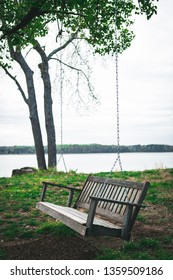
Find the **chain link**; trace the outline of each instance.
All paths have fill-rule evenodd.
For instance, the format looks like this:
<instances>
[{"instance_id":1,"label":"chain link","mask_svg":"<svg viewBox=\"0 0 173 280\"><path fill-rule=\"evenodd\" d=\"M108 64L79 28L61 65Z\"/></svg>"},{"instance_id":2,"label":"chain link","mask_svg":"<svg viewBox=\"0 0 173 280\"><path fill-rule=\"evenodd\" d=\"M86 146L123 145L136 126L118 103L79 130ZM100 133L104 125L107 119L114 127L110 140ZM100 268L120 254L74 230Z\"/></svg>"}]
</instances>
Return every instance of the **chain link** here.
<instances>
[{"instance_id":1,"label":"chain link","mask_svg":"<svg viewBox=\"0 0 173 280\"><path fill-rule=\"evenodd\" d=\"M115 75L116 91L115 89L116 95L116 126L117 140L117 157L111 169L111 172L113 172L115 167L117 167L116 166L118 162L121 171L123 170L122 165L120 154L120 125L119 108L119 65L118 48L118 35L117 18L117 0L115 0L115 48L116 46L115 53Z\"/></svg>"},{"instance_id":2,"label":"chain link","mask_svg":"<svg viewBox=\"0 0 173 280\"><path fill-rule=\"evenodd\" d=\"M65 172L68 172L67 166L64 158L63 149L63 84L64 70L62 64L62 54L60 50L60 148L61 146L60 152L60 156L57 162L57 167L59 163L61 159L62 159L65 170ZM60 39L60 44L61 42L61 37Z\"/></svg>"}]
</instances>

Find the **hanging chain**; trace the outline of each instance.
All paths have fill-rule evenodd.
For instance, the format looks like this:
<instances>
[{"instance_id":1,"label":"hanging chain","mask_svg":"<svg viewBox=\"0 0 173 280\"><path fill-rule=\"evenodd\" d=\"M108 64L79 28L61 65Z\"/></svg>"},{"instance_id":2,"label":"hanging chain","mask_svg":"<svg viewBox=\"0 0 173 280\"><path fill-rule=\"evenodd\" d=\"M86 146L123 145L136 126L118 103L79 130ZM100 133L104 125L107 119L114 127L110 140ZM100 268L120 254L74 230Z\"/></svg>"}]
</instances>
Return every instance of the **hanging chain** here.
<instances>
[{"instance_id":1,"label":"hanging chain","mask_svg":"<svg viewBox=\"0 0 173 280\"><path fill-rule=\"evenodd\" d=\"M112 173L117 163L119 163L119 166L121 171L123 170L120 155L120 126L119 109L119 78L118 57L118 35L117 18L117 0L115 0L115 48L116 46L115 53L115 70L116 92L116 123L117 141L117 157L111 169L111 171Z\"/></svg>"},{"instance_id":2,"label":"hanging chain","mask_svg":"<svg viewBox=\"0 0 173 280\"><path fill-rule=\"evenodd\" d=\"M64 73L62 65L62 55L60 55L60 131L61 139L60 139L61 147L62 149L63 141L63 75Z\"/></svg>"},{"instance_id":3,"label":"hanging chain","mask_svg":"<svg viewBox=\"0 0 173 280\"><path fill-rule=\"evenodd\" d=\"M57 162L57 166L58 165L61 159L62 159L64 167L66 172L68 172L66 164L64 157L63 150L63 82L64 70L62 64L62 54L60 51L60 138L61 136L60 141L61 153L59 158ZM61 43L61 39L60 37L60 41Z\"/></svg>"},{"instance_id":4,"label":"hanging chain","mask_svg":"<svg viewBox=\"0 0 173 280\"><path fill-rule=\"evenodd\" d=\"M61 134L60 139L60 156L57 162L57 166L58 166L61 159L62 159L65 170L65 172L69 172L68 171L64 157L63 150L63 82L64 70L62 66L62 54L60 50L60 136ZM56 15L56 19L58 31L58 35L56 37L56 43L58 39L59 36L60 40L60 47L62 44L62 30L63 22L61 22L61 28L60 25L59 20L57 14ZM54 0L54 3L55 11L57 11L57 8L56 1ZM55 169L53 169L52 174L51 172L50 179L53 176Z\"/></svg>"},{"instance_id":5,"label":"hanging chain","mask_svg":"<svg viewBox=\"0 0 173 280\"><path fill-rule=\"evenodd\" d=\"M117 157L114 162L112 167L102 186L101 185L101 189L103 189L105 188L108 181L118 162L121 171L123 170L120 156L120 127L119 108L119 77L118 58L118 36L117 17L117 0L115 0L115 48L116 46L115 53L115 81L116 89L115 87L116 97L116 121L117 143ZM127 190L126 195L127 201L128 199L128 192Z\"/></svg>"},{"instance_id":6,"label":"hanging chain","mask_svg":"<svg viewBox=\"0 0 173 280\"><path fill-rule=\"evenodd\" d=\"M120 126L119 109L119 77L118 72L119 74L118 63L118 51L116 50L115 58L116 72L116 124L117 140L117 157L112 167L111 171L112 173L117 163L119 163L119 166L121 171L123 170L121 161L120 152Z\"/></svg>"}]
</instances>

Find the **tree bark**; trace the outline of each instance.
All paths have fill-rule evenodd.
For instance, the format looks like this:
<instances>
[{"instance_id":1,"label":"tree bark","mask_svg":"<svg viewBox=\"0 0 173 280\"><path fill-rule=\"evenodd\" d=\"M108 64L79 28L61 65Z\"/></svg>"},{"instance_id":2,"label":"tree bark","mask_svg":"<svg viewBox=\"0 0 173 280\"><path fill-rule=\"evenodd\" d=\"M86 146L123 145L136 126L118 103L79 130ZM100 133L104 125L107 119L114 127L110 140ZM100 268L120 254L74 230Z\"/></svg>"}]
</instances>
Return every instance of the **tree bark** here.
<instances>
[{"instance_id":1,"label":"tree bark","mask_svg":"<svg viewBox=\"0 0 173 280\"><path fill-rule=\"evenodd\" d=\"M51 82L50 78L49 69L48 59L44 51L41 47L37 41L35 41L35 45L34 47L35 49L39 54L43 62L39 64L39 67L41 72L41 76L43 81L44 89L44 105L45 119L45 123L47 135L48 156L48 166L51 167L55 167L57 163L56 158L56 141L55 130L53 114L52 107L53 102L52 101L51 86Z\"/></svg>"},{"instance_id":2,"label":"tree bark","mask_svg":"<svg viewBox=\"0 0 173 280\"><path fill-rule=\"evenodd\" d=\"M37 160L39 170L40 169L46 170L46 165L44 149L41 131L38 113L37 106L35 91L35 89L33 77L33 72L30 68L22 55L20 51L17 51L11 50L11 54L13 58L21 67L25 75L27 87L28 95L28 100L27 104L29 109L31 125L32 129L35 147Z\"/></svg>"},{"instance_id":3,"label":"tree bark","mask_svg":"<svg viewBox=\"0 0 173 280\"><path fill-rule=\"evenodd\" d=\"M47 135L48 156L48 167L55 167L57 162L56 161L56 142L55 129L53 116L52 107L53 101L52 103L51 88L51 83L50 79L48 63L47 61L43 61L40 65L41 69L41 76L43 80L44 88L44 103L45 119L45 123Z\"/></svg>"}]
</instances>

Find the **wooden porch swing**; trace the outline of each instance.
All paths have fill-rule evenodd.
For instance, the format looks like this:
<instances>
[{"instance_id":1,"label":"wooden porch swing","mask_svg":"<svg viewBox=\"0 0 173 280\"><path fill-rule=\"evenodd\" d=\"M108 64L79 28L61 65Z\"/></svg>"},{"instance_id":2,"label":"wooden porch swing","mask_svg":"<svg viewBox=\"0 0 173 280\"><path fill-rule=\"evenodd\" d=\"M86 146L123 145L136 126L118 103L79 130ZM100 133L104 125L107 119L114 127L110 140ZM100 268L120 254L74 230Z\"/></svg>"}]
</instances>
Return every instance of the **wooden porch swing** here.
<instances>
[{"instance_id":1,"label":"wooden porch swing","mask_svg":"<svg viewBox=\"0 0 173 280\"><path fill-rule=\"evenodd\" d=\"M149 182L141 183L131 182L133 181L120 180L108 177L106 178L89 175L82 188L81 189L70 186L62 186L62 185L50 182L43 182L43 187L40 202L37 203L36 208L60 221L80 234L84 236L97 235L113 236L120 237L125 240L130 240L132 229L140 209L146 206L142 205L150 185ZM60 190L63 189L67 190L69 194L66 206L58 205L45 201L46 189L51 186L56 187ZM119 145L120 147L119 126L119 100L118 77L118 51L116 51L115 59L116 63L116 85L117 117L117 148L118 146L117 156L110 173L112 173L117 163L122 171L122 165L121 163ZM62 79L61 82L61 147L63 146L62 107ZM61 150L60 158L58 162L62 159L64 164L65 169L67 172L67 169L63 155L63 150ZM76 201L73 201L75 191L79 193ZM117 44L117 27L115 37ZM62 64L61 66L61 73L62 71Z\"/></svg>"},{"instance_id":2,"label":"wooden porch swing","mask_svg":"<svg viewBox=\"0 0 173 280\"><path fill-rule=\"evenodd\" d=\"M107 178L97 177L89 175L81 190L68 186L63 186L49 182L43 182L43 188L41 196L41 201L37 203L37 208L45 213L62 222L83 236L96 235L116 236L126 240L130 240L131 232L138 213L141 207L145 207L142 204L147 192L149 186L149 182L143 183L139 183L128 181L119 180ZM63 206L57 205L44 201L46 192L47 186L54 186L65 189L69 191L67 206ZM78 198L73 205L73 195L75 191L79 192Z\"/></svg>"}]
</instances>

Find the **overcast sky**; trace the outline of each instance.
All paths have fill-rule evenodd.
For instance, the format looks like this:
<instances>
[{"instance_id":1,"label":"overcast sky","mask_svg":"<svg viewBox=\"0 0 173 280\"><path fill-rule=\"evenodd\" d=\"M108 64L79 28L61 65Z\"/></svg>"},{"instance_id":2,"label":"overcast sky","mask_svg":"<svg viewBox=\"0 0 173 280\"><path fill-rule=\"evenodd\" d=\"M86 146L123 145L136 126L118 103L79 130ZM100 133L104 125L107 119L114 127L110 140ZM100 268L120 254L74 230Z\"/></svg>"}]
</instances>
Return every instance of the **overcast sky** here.
<instances>
[{"instance_id":1,"label":"overcast sky","mask_svg":"<svg viewBox=\"0 0 173 280\"><path fill-rule=\"evenodd\" d=\"M173 144L173 36L173 18L172 14L173 8L173 0L160 0L158 6L158 15L148 21L143 17L138 18L135 22L133 29L136 35L131 47L122 54L119 58L119 77L120 111L120 144L124 145L145 144ZM99 59L93 66L95 85L95 92L98 97L99 103L98 105L90 103L90 110L85 111L77 110L75 106L64 104L64 143L87 143L116 144L116 118L115 67L115 62L112 58L105 61ZM32 133L28 116L28 110L13 82L8 79L1 71L0 74L1 83L0 90L0 145L33 145ZM59 133L59 110L58 98L54 89L54 98L55 126ZM39 95L38 100L40 105L41 91L38 86L38 91ZM43 130L44 143L46 146L46 140L44 131ZM58 132L57 143L60 143L60 137Z\"/></svg>"}]
</instances>

